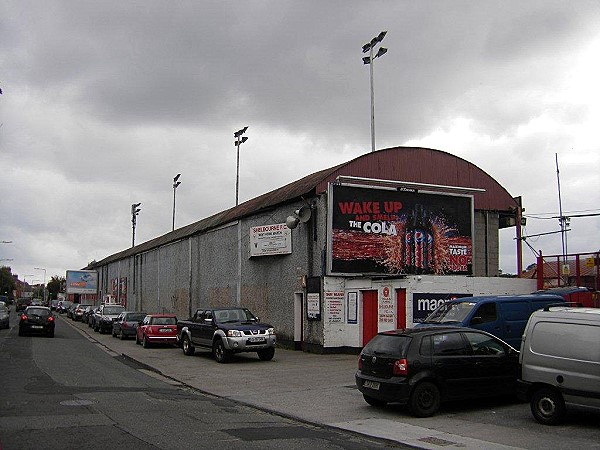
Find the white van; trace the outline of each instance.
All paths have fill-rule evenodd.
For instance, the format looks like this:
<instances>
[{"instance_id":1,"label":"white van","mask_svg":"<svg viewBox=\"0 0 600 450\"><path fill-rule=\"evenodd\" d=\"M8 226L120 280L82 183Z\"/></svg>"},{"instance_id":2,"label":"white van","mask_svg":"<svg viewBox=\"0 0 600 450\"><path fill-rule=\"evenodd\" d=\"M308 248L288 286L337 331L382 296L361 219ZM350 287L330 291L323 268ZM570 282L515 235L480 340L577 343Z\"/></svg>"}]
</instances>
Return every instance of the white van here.
<instances>
[{"instance_id":1,"label":"white van","mask_svg":"<svg viewBox=\"0 0 600 450\"><path fill-rule=\"evenodd\" d=\"M538 422L549 425L558 423L564 418L567 407L580 407L600 412L600 308L547 307L543 310L534 312L529 319L523 335L519 360L521 364L521 378L519 382L519 397L530 402L532 414Z\"/></svg>"}]
</instances>

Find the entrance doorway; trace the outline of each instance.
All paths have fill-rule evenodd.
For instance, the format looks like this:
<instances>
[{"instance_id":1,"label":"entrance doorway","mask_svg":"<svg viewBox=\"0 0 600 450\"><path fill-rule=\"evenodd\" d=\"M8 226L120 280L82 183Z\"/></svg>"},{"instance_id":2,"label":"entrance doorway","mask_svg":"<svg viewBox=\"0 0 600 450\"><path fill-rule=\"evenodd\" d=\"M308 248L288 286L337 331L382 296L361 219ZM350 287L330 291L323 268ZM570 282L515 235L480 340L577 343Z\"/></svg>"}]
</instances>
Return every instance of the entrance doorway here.
<instances>
[{"instance_id":1,"label":"entrance doorway","mask_svg":"<svg viewBox=\"0 0 600 450\"><path fill-rule=\"evenodd\" d=\"M396 327L399 329L406 329L406 289L396 289L397 307L397 320Z\"/></svg>"},{"instance_id":2,"label":"entrance doorway","mask_svg":"<svg viewBox=\"0 0 600 450\"><path fill-rule=\"evenodd\" d=\"M378 332L378 290L370 290L368 291L362 291L362 346L365 346Z\"/></svg>"}]
</instances>

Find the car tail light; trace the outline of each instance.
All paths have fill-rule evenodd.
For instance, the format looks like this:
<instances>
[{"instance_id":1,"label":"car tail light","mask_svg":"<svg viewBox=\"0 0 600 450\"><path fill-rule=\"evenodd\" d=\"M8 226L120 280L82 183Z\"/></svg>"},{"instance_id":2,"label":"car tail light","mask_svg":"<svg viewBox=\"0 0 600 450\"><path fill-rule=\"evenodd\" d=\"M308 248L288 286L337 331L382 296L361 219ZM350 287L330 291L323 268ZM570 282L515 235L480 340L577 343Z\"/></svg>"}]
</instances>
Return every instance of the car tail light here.
<instances>
[{"instance_id":1,"label":"car tail light","mask_svg":"<svg viewBox=\"0 0 600 450\"><path fill-rule=\"evenodd\" d=\"M402 359L394 361L393 368L393 375L397 375L406 376L408 375L408 364L406 359Z\"/></svg>"},{"instance_id":2,"label":"car tail light","mask_svg":"<svg viewBox=\"0 0 600 450\"><path fill-rule=\"evenodd\" d=\"M48 322L52 322L54 321L54 317L50 316L50 318L49 316L47 320Z\"/></svg>"},{"instance_id":3,"label":"car tail light","mask_svg":"<svg viewBox=\"0 0 600 450\"><path fill-rule=\"evenodd\" d=\"M22 314L20 318L22 321L26 321L27 319L27 315L23 314L23 316Z\"/></svg>"},{"instance_id":4,"label":"car tail light","mask_svg":"<svg viewBox=\"0 0 600 450\"><path fill-rule=\"evenodd\" d=\"M363 364L362 360L362 356L359 355L358 362L358 369L361 370L362 370Z\"/></svg>"}]
</instances>

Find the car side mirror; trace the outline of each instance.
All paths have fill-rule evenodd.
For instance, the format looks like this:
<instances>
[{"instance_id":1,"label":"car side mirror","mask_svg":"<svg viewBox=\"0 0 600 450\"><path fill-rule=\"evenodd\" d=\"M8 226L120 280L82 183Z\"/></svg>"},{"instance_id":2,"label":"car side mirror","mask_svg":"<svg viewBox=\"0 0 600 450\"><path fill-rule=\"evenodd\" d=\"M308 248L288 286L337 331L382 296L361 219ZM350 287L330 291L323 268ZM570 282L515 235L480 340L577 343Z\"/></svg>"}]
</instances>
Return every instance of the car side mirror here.
<instances>
[{"instance_id":1,"label":"car side mirror","mask_svg":"<svg viewBox=\"0 0 600 450\"><path fill-rule=\"evenodd\" d=\"M478 316L476 316L471 319L470 325L477 325L483 323L483 321L482 317Z\"/></svg>"}]
</instances>

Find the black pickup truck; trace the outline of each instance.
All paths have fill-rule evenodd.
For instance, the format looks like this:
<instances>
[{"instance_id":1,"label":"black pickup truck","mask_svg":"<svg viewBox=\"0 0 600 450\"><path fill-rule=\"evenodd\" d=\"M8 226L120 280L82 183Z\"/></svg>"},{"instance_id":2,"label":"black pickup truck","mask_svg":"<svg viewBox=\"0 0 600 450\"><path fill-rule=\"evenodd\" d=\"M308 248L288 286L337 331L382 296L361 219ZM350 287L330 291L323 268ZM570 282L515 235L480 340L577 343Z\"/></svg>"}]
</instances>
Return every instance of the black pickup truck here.
<instances>
[{"instance_id":1,"label":"black pickup truck","mask_svg":"<svg viewBox=\"0 0 600 450\"><path fill-rule=\"evenodd\" d=\"M193 355L196 347L203 348L211 350L217 362L222 363L228 362L234 353L245 352L256 352L261 360L266 361L273 359L275 351L276 337L274 329L271 325L263 323L246 308L231 307L227 308L218 308L200 309L188 320L180 320L177 324L177 332L178 340L185 355Z\"/></svg>"}]
</instances>

